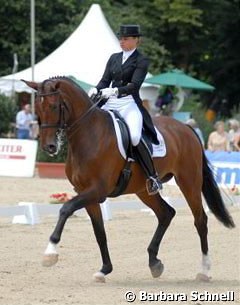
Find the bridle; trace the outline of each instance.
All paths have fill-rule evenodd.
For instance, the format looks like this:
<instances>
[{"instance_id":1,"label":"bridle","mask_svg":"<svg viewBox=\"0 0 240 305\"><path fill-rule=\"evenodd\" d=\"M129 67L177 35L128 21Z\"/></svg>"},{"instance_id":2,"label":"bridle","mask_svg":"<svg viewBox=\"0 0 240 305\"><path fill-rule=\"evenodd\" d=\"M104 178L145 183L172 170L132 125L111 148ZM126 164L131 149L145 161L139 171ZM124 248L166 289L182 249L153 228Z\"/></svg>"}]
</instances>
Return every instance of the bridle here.
<instances>
[{"instance_id":1,"label":"bridle","mask_svg":"<svg viewBox=\"0 0 240 305\"><path fill-rule=\"evenodd\" d=\"M59 90L57 90L52 92L46 93L37 93L37 97L40 97L41 101L43 101L43 98L47 96L58 95L59 109L59 118L57 123L56 124L52 124L46 123L40 124L40 128L42 129L51 128L56 128L62 132L67 131L69 137L73 137L71 136L76 132L79 127L80 122L94 109L95 109L102 100L102 97L100 93L94 96L95 97L91 100L95 103L75 121L69 126L66 121L66 117L65 110L69 111L69 110L64 100L60 99L61 94Z\"/></svg>"},{"instance_id":2,"label":"bridle","mask_svg":"<svg viewBox=\"0 0 240 305\"><path fill-rule=\"evenodd\" d=\"M65 117L65 108L67 108L65 103L63 102L65 101L60 100L59 103L60 107L59 108L59 118L57 123L55 124L41 123L40 126L41 129L50 128L55 128L59 129L64 130L67 128L67 125ZM60 92L58 91L52 91L54 92L46 93L39 93L38 92L37 97L40 97L42 103L44 97L48 96L57 95L59 100Z\"/></svg>"}]
</instances>

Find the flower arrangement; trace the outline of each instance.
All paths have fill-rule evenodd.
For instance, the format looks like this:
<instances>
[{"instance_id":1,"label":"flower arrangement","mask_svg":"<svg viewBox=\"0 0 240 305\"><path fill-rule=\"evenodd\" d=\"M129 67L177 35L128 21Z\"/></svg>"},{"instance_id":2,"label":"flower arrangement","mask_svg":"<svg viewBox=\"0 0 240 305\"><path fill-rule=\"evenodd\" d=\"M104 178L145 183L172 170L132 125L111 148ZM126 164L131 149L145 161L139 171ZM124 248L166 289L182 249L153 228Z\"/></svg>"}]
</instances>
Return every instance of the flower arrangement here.
<instances>
[{"instance_id":1,"label":"flower arrangement","mask_svg":"<svg viewBox=\"0 0 240 305\"><path fill-rule=\"evenodd\" d=\"M231 194L234 195L240 195L240 190L235 184L230 190Z\"/></svg>"},{"instance_id":2,"label":"flower arrangement","mask_svg":"<svg viewBox=\"0 0 240 305\"><path fill-rule=\"evenodd\" d=\"M60 203L64 203L68 201L73 198L73 196L67 193L57 193L55 194L51 194L50 197L50 203L56 204Z\"/></svg>"}]
</instances>

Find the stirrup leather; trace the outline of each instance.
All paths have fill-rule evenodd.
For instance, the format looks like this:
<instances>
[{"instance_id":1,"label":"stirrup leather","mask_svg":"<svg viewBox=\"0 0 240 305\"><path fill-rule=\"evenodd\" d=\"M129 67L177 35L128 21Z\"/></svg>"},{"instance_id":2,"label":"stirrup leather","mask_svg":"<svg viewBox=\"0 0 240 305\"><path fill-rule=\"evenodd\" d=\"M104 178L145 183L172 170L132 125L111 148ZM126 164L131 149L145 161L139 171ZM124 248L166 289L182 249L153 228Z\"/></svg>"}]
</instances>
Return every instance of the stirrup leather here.
<instances>
[{"instance_id":1,"label":"stirrup leather","mask_svg":"<svg viewBox=\"0 0 240 305\"><path fill-rule=\"evenodd\" d=\"M149 195L153 195L157 194L161 189L162 191L162 184L158 176L155 177L151 176L146 180L146 187Z\"/></svg>"}]
</instances>

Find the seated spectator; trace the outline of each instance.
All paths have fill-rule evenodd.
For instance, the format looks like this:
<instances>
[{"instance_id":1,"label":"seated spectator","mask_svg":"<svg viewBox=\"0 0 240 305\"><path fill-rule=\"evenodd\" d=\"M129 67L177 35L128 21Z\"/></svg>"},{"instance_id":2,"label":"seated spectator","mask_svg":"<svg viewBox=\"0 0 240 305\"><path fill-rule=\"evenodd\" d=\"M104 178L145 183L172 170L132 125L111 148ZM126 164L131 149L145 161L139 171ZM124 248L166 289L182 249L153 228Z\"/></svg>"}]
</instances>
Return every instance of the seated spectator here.
<instances>
[{"instance_id":1,"label":"seated spectator","mask_svg":"<svg viewBox=\"0 0 240 305\"><path fill-rule=\"evenodd\" d=\"M172 90L168 87L167 86L164 90L164 92L162 92L162 87L160 90L159 94L155 103L155 106L159 109L159 113L165 115L170 115L170 114L172 110L172 104L174 97Z\"/></svg>"},{"instance_id":2,"label":"seated spectator","mask_svg":"<svg viewBox=\"0 0 240 305\"><path fill-rule=\"evenodd\" d=\"M240 138L239 140L240 134L240 128L239 121L235 119L230 119L228 122L228 128L229 128L228 132L229 146L229 150L232 151L239 151L239 143L238 145Z\"/></svg>"},{"instance_id":3,"label":"seated spectator","mask_svg":"<svg viewBox=\"0 0 240 305\"><path fill-rule=\"evenodd\" d=\"M208 141L207 149L213 152L218 151L228 151L229 146L228 135L226 131L225 130L225 125L223 121L217 121L214 126L215 127L215 131L211 132L209 136Z\"/></svg>"},{"instance_id":4,"label":"seated spectator","mask_svg":"<svg viewBox=\"0 0 240 305\"><path fill-rule=\"evenodd\" d=\"M237 133L234 138L233 144L234 148L234 151L240 151L240 133Z\"/></svg>"},{"instance_id":5,"label":"seated spectator","mask_svg":"<svg viewBox=\"0 0 240 305\"><path fill-rule=\"evenodd\" d=\"M186 122L186 124L190 126L194 129L197 134L198 135L203 147L204 147L204 140L202 132L199 127L198 127L196 122L195 119L191 118L192 119L188 119Z\"/></svg>"}]
</instances>

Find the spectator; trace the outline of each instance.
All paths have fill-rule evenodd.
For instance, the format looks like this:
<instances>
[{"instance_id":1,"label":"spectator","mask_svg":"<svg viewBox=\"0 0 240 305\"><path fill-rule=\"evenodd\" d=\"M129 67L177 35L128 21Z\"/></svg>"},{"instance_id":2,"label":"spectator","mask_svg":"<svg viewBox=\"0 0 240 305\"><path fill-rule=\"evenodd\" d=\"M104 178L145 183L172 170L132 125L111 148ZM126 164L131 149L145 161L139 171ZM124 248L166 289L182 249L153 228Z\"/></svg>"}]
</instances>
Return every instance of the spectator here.
<instances>
[{"instance_id":1,"label":"spectator","mask_svg":"<svg viewBox=\"0 0 240 305\"><path fill-rule=\"evenodd\" d=\"M215 127L215 131L211 132L208 139L208 150L213 151L211 152L220 151L228 151L229 143L228 139L228 135L226 131L225 130L225 125L223 121L217 121L214 126Z\"/></svg>"},{"instance_id":2,"label":"spectator","mask_svg":"<svg viewBox=\"0 0 240 305\"><path fill-rule=\"evenodd\" d=\"M239 121L235 119L230 119L228 122L228 126L229 130L228 131L229 149L231 151L239 151L239 143L238 145L240 138L240 128Z\"/></svg>"},{"instance_id":3,"label":"spectator","mask_svg":"<svg viewBox=\"0 0 240 305\"><path fill-rule=\"evenodd\" d=\"M203 136L202 132L199 127L198 127L196 122L195 119L191 118L192 119L188 119L186 122L186 124L190 126L194 129L197 134L198 135L203 147L205 146L203 145L205 145Z\"/></svg>"},{"instance_id":4,"label":"spectator","mask_svg":"<svg viewBox=\"0 0 240 305\"><path fill-rule=\"evenodd\" d=\"M234 141L234 151L240 151L240 133L239 133L235 136Z\"/></svg>"},{"instance_id":5,"label":"spectator","mask_svg":"<svg viewBox=\"0 0 240 305\"><path fill-rule=\"evenodd\" d=\"M30 104L25 104L27 105L24 105L23 109L17 113L16 118L17 137L19 139L30 139L30 133L33 120L33 117L31 113L31 109Z\"/></svg>"},{"instance_id":6,"label":"spectator","mask_svg":"<svg viewBox=\"0 0 240 305\"><path fill-rule=\"evenodd\" d=\"M159 94L155 103L155 105L158 109L159 113L165 115L170 115L170 114L172 111L172 104L174 97L172 90L168 87L166 87L163 93L161 93L162 89L161 88Z\"/></svg>"}]
</instances>

